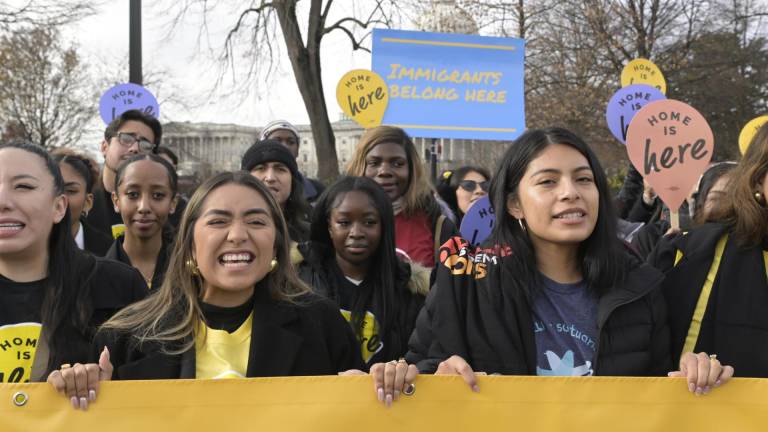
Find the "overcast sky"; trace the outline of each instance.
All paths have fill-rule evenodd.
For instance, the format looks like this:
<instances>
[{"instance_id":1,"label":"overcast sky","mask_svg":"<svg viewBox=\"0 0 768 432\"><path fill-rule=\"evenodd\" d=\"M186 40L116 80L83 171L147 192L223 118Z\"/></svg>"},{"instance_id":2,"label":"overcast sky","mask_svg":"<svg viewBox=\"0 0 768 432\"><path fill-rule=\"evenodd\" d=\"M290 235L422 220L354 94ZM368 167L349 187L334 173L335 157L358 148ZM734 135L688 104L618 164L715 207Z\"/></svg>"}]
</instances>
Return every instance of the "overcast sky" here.
<instances>
[{"instance_id":1,"label":"overcast sky","mask_svg":"<svg viewBox=\"0 0 768 432\"><path fill-rule=\"evenodd\" d=\"M283 40L279 39L280 52L278 70L266 81L261 81L244 103L237 105L242 97L221 97L223 93L233 87L226 87L212 98L208 97L213 83L220 74L220 64L212 57L221 52L227 30L233 26L242 7L231 6L236 2L219 2L208 18L208 31L201 41L198 37L201 24L201 13L190 13L180 26L167 38L172 18L161 2L143 1L143 62L144 74L162 71L162 83L154 88L147 86L162 101L171 96L179 96L193 105L185 108L173 102L161 103L161 118L162 122L179 121L229 123L257 126L279 117L298 124L308 123L306 112L293 76L289 60L284 53ZM101 5L97 14L67 27L66 35L74 42L87 60L98 67L111 66L128 81L127 63L129 44L129 0L110 0ZM322 63L324 88L332 122L337 120L340 112L335 96L336 83L344 73L355 68L370 68L370 55L364 51L352 52L350 44L342 32L333 32L323 39ZM347 12L349 7L361 7L360 2L336 1L332 10L338 17ZM300 16L306 16L306 12L299 10Z\"/></svg>"}]
</instances>

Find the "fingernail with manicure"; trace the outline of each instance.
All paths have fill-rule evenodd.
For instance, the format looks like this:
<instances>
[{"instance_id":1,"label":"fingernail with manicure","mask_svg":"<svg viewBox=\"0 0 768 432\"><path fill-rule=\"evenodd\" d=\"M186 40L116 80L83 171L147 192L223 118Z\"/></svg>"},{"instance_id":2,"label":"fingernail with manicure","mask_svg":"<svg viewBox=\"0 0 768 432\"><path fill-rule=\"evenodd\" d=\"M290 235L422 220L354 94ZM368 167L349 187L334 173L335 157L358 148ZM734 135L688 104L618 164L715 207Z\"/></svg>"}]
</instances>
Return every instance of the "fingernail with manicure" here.
<instances>
[{"instance_id":1,"label":"fingernail with manicure","mask_svg":"<svg viewBox=\"0 0 768 432\"><path fill-rule=\"evenodd\" d=\"M384 393L382 388L378 388L377 391L377 398L379 402L383 402L384 400Z\"/></svg>"},{"instance_id":2,"label":"fingernail with manicure","mask_svg":"<svg viewBox=\"0 0 768 432\"><path fill-rule=\"evenodd\" d=\"M392 402L392 396L391 394L387 394L386 397L386 406L389 407L391 406Z\"/></svg>"},{"instance_id":3,"label":"fingernail with manicure","mask_svg":"<svg viewBox=\"0 0 768 432\"><path fill-rule=\"evenodd\" d=\"M88 406L88 401L86 397L80 397L80 408L83 410L87 410Z\"/></svg>"},{"instance_id":4,"label":"fingernail with manicure","mask_svg":"<svg viewBox=\"0 0 768 432\"><path fill-rule=\"evenodd\" d=\"M480 390L478 385L473 385L472 387L472 391L476 392L480 392L478 391Z\"/></svg>"},{"instance_id":5,"label":"fingernail with manicure","mask_svg":"<svg viewBox=\"0 0 768 432\"><path fill-rule=\"evenodd\" d=\"M398 400L400 395L400 391L396 390L394 392L394 400Z\"/></svg>"},{"instance_id":6,"label":"fingernail with manicure","mask_svg":"<svg viewBox=\"0 0 768 432\"><path fill-rule=\"evenodd\" d=\"M696 388L694 383L689 383L688 386L689 391L693 393L694 391L695 393Z\"/></svg>"},{"instance_id":7,"label":"fingernail with manicure","mask_svg":"<svg viewBox=\"0 0 768 432\"><path fill-rule=\"evenodd\" d=\"M709 394L711 390L711 387L709 386L705 386L703 390L704 395L705 394Z\"/></svg>"},{"instance_id":8,"label":"fingernail with manicure","mask_svg":"<svg viewBox=\"0 0 768 432\"><path fill-rule=\"evenodd\" d=\"M96 391L94 390L89 390L89 393L88 398L90 402L91 402L95 401L96 397Z\"/></svg>"},{"instance_id":9,"label":"fingernail with manicure","mask_svg":"<svg viewBox=\"0 0 768 432\"><path fill-rule=\"evenodd\" d=\"M74 397L71 397L71 403L73 407L73 408L78 409L79 407L79 401L77 397L76 396L72 396Z\"/></svg>"}]
</instances>

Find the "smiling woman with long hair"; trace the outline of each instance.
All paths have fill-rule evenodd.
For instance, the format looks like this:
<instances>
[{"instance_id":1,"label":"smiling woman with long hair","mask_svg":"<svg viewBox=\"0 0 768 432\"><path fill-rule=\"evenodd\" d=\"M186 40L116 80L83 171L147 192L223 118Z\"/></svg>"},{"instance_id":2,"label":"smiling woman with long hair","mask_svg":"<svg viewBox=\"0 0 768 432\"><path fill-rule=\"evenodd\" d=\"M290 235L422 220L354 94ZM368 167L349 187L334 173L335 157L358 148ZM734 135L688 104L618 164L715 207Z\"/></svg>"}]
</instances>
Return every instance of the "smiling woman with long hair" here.
<instances>
[{"instance_id":1,"label":"smiling woman with long hair","mask_svg":"<svg viewBox=\"0 0 768 432\"><path fill-rule=\"evenodd\" d=\"M203 183L191 197L183 217L164 282L152 296L123 310L103 325L93 345L100 354L98 363L84 366L88 379L72 384L68 375L79 371L62 370L49 380L60 392L77 394L91 390L101 379L233 378L265 376L326 375L363 367L359 349L348 325L331 302L312 294L289 263L288 231L277 202L268 188L247 172L220 173Z\"/></svg>"},{"instance_id":2,"label":"smiling woman with long hair","mask_svg":"<svg viewBox=\"0 0 768 432\"><path fill-rule=\"evenodd\" d=\"M24 382L45 380L49 373L63 365L86 362L91 351L90 344L99 325L121 308L146 296L146 288L137 271L129 266L96 257L79 249L73 239L64 180L56 162L38 145L17 141L0 145L0 329L3 341L24 340L24 347L3 346L4 350L15 350L0 363L1 382Z\"/></svg>"},{"instance_id":3,"label":"smiling woman with long hair","mask_svg":"<svg viewBox=\"0 0 768 432\"><path fill-rule=\"evenodd\" d=\"M379 362L397 360L407 352L407 343L429 287L429 270L416 264L408 264L400 261L395 254L394 219L390 202L383 190L372 180L362 177L345 177L330 186L318 200L312 217L310 241L300 246L304 259L299 265L299 274L314 290L334 300L350 323L360 344L364 360L369 365Z\"/></svg>"},{"instance_id":4,"label":"smiling woman with long hair","mask_svg":"<svg viewBox=\"0 0 768 432\"><path fill-rule=\"evenodd\" d=\"M437 280L420 315L407 358L425 372L460 374L477 391L474 371L512 375L666 375L672 368L666 309L660 286L664 275L630 256L616 236L616 222L606 177L596 156L583 140L563 128L527 130L505 153L495 174L489 193L498 217L491 237L476 251L460 238L443 246ZM699 395L731 378L733 369L704 354L685 353L680 360L680 369L670 374L685 377Z\"/></svg>"},{"instance_id":5,"label":"smiling woman with long hair","mask_svg":"<svg viewBox=\"0 0 768 432\"><path fill-rule=\"evenodd\" d=\"M391 201L395 216L395 239L397 248L409 261L418 263L431 269L435 267L438 247L456 233L455 225L443 210L435 197L436 193L424 168L423 163L413 142L404 130L391 126L380 126L369 130L361 138L347 168L347 175L369 177L381 186Z\"/></svg>"}]
</instances>

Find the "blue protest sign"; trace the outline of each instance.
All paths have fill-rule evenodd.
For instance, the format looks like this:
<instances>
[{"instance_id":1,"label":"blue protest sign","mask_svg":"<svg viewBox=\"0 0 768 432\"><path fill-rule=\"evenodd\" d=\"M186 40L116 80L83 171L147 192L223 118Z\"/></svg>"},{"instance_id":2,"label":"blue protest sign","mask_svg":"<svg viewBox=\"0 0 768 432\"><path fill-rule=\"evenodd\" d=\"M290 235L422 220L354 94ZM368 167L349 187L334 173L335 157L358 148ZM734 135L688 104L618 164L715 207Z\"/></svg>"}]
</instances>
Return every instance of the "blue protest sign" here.
<instances>
[{"instance_id":1,"label":"blue protest sign","mask_svg":"<svg viewBox=\"0 0 768 432\"><path fill-rule=\"evenodd\" d=\"M626 137L630 122L637 112L648 103L666 98L664 94L656 88L645 84L634 84L622 88L615 93L611 98L606 109L606 121L611 132L620 142L626 144Z\"/></svg>"},{"instance_id":2,"label":"blue protest sign","mask_svg":"<svg viewBox=\"0 0 768 432\"><path fill-rule=\"evenodd\" d=\"M479 245L491 234L495 221L495 213L488 196L484 196L473 203L461 221L460 232L461 236L473 246Z\"/></svg>"},{"instance_id":3,"label":"blue protest sign","mask_svg":"<svg viewBox=\"0 0 768 432\"><path fill-rule=\"evenodd\" d=\"M389 103L382 123L403 128L413 137L499 140L513 140L525 130L524 93L524 39L381 29L373 29L372 70L385 79L389 89Z\"/></svg>"},{"instance_id":4,"label":"blue protest sign","mask_svg":"<svg viewBox=\"0 0 768 432\"><path fill-rule=\"evenodd\" d=\"M131 83L126 83L115 86L106 91L100 98L99 109L100 115L103 121L108 124L116 117L129 110L136 109L154 117L159 118L159 105L154 95L142 86Z\"/></svg>"}]
</instances>

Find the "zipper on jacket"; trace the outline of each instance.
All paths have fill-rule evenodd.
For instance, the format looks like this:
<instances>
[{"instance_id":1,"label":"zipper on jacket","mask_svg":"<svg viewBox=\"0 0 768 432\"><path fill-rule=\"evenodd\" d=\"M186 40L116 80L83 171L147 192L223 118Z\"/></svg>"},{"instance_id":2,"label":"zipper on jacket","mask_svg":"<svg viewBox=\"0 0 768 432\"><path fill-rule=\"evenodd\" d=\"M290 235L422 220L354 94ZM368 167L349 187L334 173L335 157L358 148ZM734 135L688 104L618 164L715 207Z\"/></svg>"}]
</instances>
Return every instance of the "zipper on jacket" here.
<instances>
[{"instance_id":1,"label":"zipper on jacket","mask_svg":"<svg viewBox=\"0 0 768 432\"><path fill-rule=\"evenodd\" d=\"M594 373L593 376L598 376L597 371L598 362L600 353L600 344L602 337L602 333L604 324L609 320L611 314L618 308L638 300L650 293L649 291L614 305L610 308L603 323L599 325L598 330L598 336L596 345L595 356L593 363L593 369Z\"/></svg>"}]
</instances>

